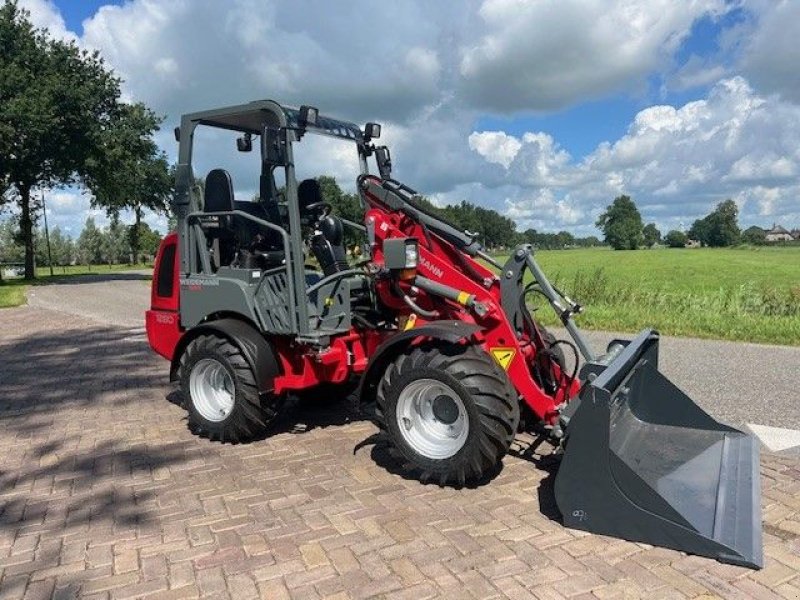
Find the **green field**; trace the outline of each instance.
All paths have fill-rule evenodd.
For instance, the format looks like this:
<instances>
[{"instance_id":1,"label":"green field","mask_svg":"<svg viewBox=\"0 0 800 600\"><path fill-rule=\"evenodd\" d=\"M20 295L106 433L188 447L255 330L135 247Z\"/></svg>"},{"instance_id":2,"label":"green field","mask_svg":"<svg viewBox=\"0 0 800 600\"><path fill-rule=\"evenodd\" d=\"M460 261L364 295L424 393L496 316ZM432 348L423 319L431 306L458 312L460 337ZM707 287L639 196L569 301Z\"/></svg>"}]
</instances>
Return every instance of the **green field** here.
<instances>
[{"instance_id":1,"label":"green field","mask_svg":"<svg viewBox=\"0 0 800 600\"><path fill-rule=\"evenodd\" d=\"M577 319L579 326L589 329L633 332L645 327L653 327L665 334L793 345L800 345L800 247L726 249L666 249L627 251L614 251L606 249L583 249L537 252L537 259L553 282L587 309ZM23 304L26 284L18 279L0 283L0 308ZM93 266L90 272L87 267L68 267L66 276L61 268L56 271L56 277L108 272L108 266ZM545 324L552 325L558 322L549 306L542 305L540 297L533 295L528 300L541 305L537 315ZM47 269L40 269L36 285L50 281ZM140 268L115 265L113 270Z\"/></svg>"},{"instance_id":2,"label":"green field","mask_svg":"<svg viewBox=\"0 0 800 600\"><path fill-rule=\"evenodd\" d=\"M105 273L148 268L153 265L114 265L110 267L101 265L95 265L91 267L80 265L63 267L54 267L54 274L51 278L48 267L37 268L37 278L33 283L27 282L19 278L3 279L0 283L0 309L18 306L25 303L25 293L28 285L39 285L78 275Z\"/></svg>"},{"instance_id":3,"label":"green field","mask_svg":"<svg viewBox=\"0 0 800 600\"><path fill-rule=\"evenodd\" d=\"M663 249L628 251L614 251L607 249L585 249L537 252L537 259L549 277L561 289L587 309L576 320L581 327L617 331L633 331L650 326L667 335L690 336L782 344L800 345L800 247L771 248L756 247L727 249ZM546 324L555 324L557 320L549 306L542 305L537 316ZM542 299L533 295L528 302L542 304Z\"/></svg>"}]
</instances>

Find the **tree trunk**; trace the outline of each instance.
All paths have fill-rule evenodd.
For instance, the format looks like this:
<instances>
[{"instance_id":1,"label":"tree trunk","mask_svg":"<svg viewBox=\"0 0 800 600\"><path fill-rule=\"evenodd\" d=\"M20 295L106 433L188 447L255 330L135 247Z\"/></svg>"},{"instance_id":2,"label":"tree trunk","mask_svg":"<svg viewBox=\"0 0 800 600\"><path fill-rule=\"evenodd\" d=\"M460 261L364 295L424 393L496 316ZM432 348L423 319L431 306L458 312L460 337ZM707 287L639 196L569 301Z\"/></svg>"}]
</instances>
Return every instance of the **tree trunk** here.
<instances>
[{"instance_id":1,"label":"tree trunk","mask_svg":"<svg viewBox=\"0 0 800 600\"><path fill-rule=\"evenodd\" d=\"M18 189L21 199L20 208L21 206L20 224L21 234L25 250L24 279L31 280L35 278L35 251L33 235L33 225L31 215L31 208L30 204L31 200L31 190L30 186L24 185L19 185Z\"/></svg>"},{"instance_id":2,"label":"tree trunk","mask_svg":"<svg viewBox=\"0 0 800 600\"><path fill-rule=\"evenodd\" d=\"M131 249L133 257L133 265L139 264L140 238L140 227L142 216L142 208L138 206L134 208L135 218L134 230L131 233L130 242L131 240Z\"/></svg>"}]
</instances>

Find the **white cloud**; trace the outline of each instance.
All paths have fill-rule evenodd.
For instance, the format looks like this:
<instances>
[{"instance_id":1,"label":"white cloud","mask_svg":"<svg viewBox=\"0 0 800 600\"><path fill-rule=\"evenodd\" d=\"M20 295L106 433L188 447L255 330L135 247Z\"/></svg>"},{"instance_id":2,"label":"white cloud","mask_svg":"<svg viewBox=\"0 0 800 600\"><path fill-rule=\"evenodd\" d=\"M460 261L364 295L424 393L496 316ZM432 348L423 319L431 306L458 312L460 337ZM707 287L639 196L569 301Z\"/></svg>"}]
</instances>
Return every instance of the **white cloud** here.
<instances>
[{"instance_id":1,"label":"white cloud","mask_svg":"<svg viewBox=\"0 0 800 600\"><path fill-rule=\"evenodd\" d=\"M640 84L648 74L663 67L689 33L693 23L704 15L716 16L728 9L722 0L698 0L676 3L671 0L629 0L612 3L602 0L545 2L532 0L486 0L478 11L487 31L473 44L464 49L460 67L465 95L478 107L502 111L549 110L605 94L612 90Z\"/></svg>"},{"instance_id":2,"label":"white cloud","mask_svg":"<svg viewBox=\"0 0 800 600\"><path fill-rule=\"evenodd\" d=\"M741 203L744 219L791 219L798 214L798 127L797 54L792 35L798 3L750 0L743 5L754 17L719 34L720 52L742 57L741 62L695 55L677 65L676 53L699 18L715 18L740 5L718 0L618 0L506 0L385 3L379 6L365 0L332 5L325 0L230 0L130 0L119 6L105 6L84 22L83 46L97 49L124 79L124 98L143 101L168 118L158 140L173 158L176 148L170 132L182 113L271 96L289 104L314 103L324 112L363 122L382 119L397 177L442 203L465 199L506 212L525 226L592 234L595 216L616 194L631 193L647 217L675 225L706 213L715 202L729 196ZM661 76L669 89L695 90L723 77L704 98L678 106L646 106L633 118L625 135L602 143L586 156L571 156L551 132L535 131L513 135L498 125L475 132L476 121L507 112L535 113L642 88ZM313 145L308 135L299 148L301 177L330 172L351 188L357 159L347 146ZM256 156L236 154L232 136L211 139L207 150L198 153L198 176L217 166L231 166L239 197L248 197L258 188L253 168L243 164ZM49 0L23 0L38 24L48 26L55 35L70 37L59 12ZM53 213L80 225L87 214L88 196L53 202ZM749 78L732 76L744 68Z\"/></svg>"},{"instance_id":3,"label":"white cloud","mask_svg":"<svg viewBox=\"0 0 800 600\"><path fill-rule=\"evenodd\" d=\"M773 96L759 96L742 77L719 82L704 99L688 103L681 107L653 106L638 112L625 136L612 143L604 143L580 162L573 161L544 133L527 133L520 137L504 136L504 148L516 148L516 152L503 154L504 180L519 191L508 200L510 216L531 222L537 214L553 218L550 230L573 224L589 227L601 209L617 194L624 193L632 195L646 218L657 218L667 222L670 215L682 215L688 221L705 214L718 202L728 197L736 199L742 210L743 222L765 216L797 213L798 184L797 175L800 170L800 153L796 141L800 136L800 107ZM485 148L474 148L488 161L498 163L497 154ZM496 139L498 132L476 132L471 139Z\"/></svg>"},{"instance_id":4,"label":"white cloud","mask_svg":"<svg viewBox=\"0 0 800 600\"><path fill-rule=\"evenodd\" d=\"M48 29L52 36L59 39L77 40L77 36L74 33L67 30L64 19L52 0L20 0L19 7L27 10L30 14L30 20L35 27Z\"/></svg>"},{"instance_id":5,"label":"white cloud","mask_svg":"<svg viewBox=\"0 0 800 600\"><path fill-rule=\"evenodd\" d=\"M120 6L105 6L85 24L84 44L99 49L126 81L125 87L133 96L166 112L173 121L182 113L269 96L291 104L314 102L323 111L359 119L405 117L437 98L441 62L433 45L437 41L437 15L446 11L419 2L383 8L381 18L375 17L373 4L365 0L339 5L332 11L328 3L315 0L280 2L269 0L237 0L225 3L214 0L177 1L135 0Z\"/></svg>"},{"instance_id":6,"label":"white cloud","mask_svg":"<svg viewBox=\"0 0 800 600\"><path fill-rule=\"evenodd\" d=\"M716 57L711 58L703 57L693 54L688 60L669 77L669 88L680 91L706 86L715 83L727 75L728 69L723 65L716 62Z\"/></svg>"},{"instance_id":7,"label":"white cloud","mask_svg":"<svg viewBox=\"0 0 800 600\"><path fill-rule=\"evenodd\" d=\"M774 92L793 102L800 103L800 82L797 67L800 62L800 46L798 42L798 23L800 23L800 3L795 0L781 0L770 2L756 2L755 10L760 16L759 22L745 43L742 64L743 71L755 86L767 92Z\"/></svg>"},{"instance_id":8,"label":"white cloud","mask_svg":"<svg viewBox=\"0 0 800 600\"><path fill-rule=\"evenodd\" d=\"M475 132L471 133L468 139L469 147L490 162L502 165L503 167L508 168L514 158L517 154L523 143L515 137L507 134L501 131L488 131L486 132Z\"/></svg>"}]
</instances>

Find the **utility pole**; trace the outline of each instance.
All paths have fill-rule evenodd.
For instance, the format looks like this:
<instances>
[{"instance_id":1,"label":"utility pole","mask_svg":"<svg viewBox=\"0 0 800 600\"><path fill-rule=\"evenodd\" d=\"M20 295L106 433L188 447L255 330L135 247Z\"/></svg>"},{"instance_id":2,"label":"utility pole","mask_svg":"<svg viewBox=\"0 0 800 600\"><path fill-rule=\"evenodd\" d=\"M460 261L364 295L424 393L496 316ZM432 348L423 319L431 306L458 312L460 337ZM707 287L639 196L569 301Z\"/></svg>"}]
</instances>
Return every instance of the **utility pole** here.
<instances>
[{"instance_id":1,"label":"utility pole","mask_svg":"<svg viewBox=\"0 0 800 600\"><path fill-rule=\"evenodd\" d=\"M54 275L52 262L51 249L47 217L47 212L43 190L40 190L42 204L44 216L45 233L47 249L48 257L48 262L50 274L51 278Z\"/></svg>"}]
</instances>

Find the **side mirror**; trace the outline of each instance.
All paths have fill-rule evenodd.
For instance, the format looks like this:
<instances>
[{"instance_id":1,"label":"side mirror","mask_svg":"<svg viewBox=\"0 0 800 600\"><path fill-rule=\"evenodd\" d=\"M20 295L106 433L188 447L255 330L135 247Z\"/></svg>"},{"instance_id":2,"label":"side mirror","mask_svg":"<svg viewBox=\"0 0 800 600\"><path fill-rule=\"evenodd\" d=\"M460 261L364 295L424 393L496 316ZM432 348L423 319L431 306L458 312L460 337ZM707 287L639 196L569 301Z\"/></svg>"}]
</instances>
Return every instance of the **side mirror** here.
<instances>
[{"instance_id":1,"label":"side mirror","mask_svg":"<svg viewBox=\"0 0 800 600\"><path fill-rule=\"evenodd\" d=\"M253 146L252 141L252 133L245 133L244 135L236 139L237 147L238 152L248 152L252 151Z\"/></svg>"},{"instance_id":2,"label":"side mirror","mask_svg":"<svg viewBox=\"0 0 800 600\"><path fill-rule=\"evenodd\" d=\"M173 131L174 137L176 142L180 142L181 132L180 127L178 126L176 127L175 127Z\"/></svg>"},{"instance_id":3,"label":"side mirror","mask_svg":"<svg viewBox=\"0 0 800 600\"><path fill-rule=\"evenodd\" d=\"M391 174L392 166L390 153L388 147L384 146L380 146L375 148L376 161L381 178L387 180L391 178Z\"/></svg>"},{"instance_id":4,"label":"side mirror","mask_svg":"<svg viewBox=\"0 0 800 600\"><path fill-rule=\"evenodd\" d=\"M381 125L377 123L370 122L365 125L364 132L364 143L371 141L373 139L378 139L381 134Z\"/></svg>"}]
</instances>

